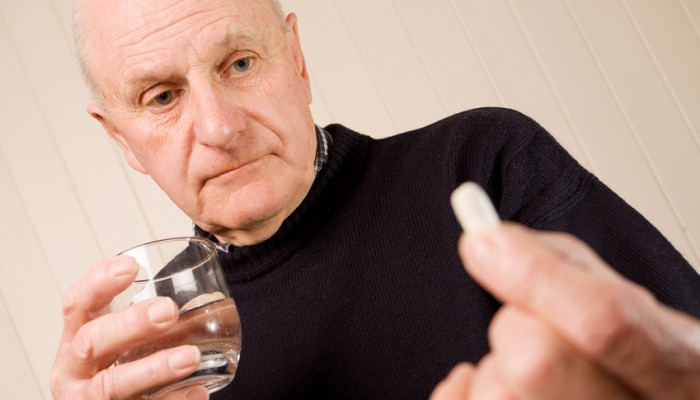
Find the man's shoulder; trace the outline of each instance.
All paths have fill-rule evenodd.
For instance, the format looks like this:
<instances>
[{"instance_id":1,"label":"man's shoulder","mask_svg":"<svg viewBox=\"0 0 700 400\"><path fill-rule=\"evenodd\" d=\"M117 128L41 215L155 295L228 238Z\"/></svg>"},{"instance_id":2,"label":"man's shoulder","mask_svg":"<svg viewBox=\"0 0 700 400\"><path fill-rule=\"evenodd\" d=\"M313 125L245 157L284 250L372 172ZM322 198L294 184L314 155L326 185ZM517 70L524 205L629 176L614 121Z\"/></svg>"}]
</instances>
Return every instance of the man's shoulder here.
<instances>
[{"instance_id":1,"label":"man's shoulder","mask_svg":"<svg viewBox=\"0 0 700 400\"><path fill-rule=\"evenodd\" d=\"M437 122L435 124L446 123L458 123L477 124L481 123L492 124L503 124L507 125L520 124L530 124L535 122L532 119L523 113L517 110L503 107L493 107L483 107L470 109L456 113Z\"/></svg>"},{"instance_id":2,"label":"man's shoulder","mask_svg":"<svg viewBox=\"0 0 700 400\"><path fill-rule=\"evenodd\" d=\"M436 135L465 134L502 133L516 132L525 130L542 129L540 125L531 118L517 110L500 107L481 107L458 112L422 127L382 137L379 133L366 133L375 141L388 141L403 140L417 136ZM335 136L335 134L357 136L366 136L366 134L359 133L341 124L332 124L325 127Z\"/></svg>"},{"instance_id":3,"label":"man's shoulder","mask_svg":"<svg viewBox=\"0 0 700 400\"><path fill-rule=\"evenodd\" d=\"M531 118L516 110L499 107L485 107L462 111L420 128L393 136L398 138L417 136L423 137L428 136L436 137L457 136L467 136L477 138L485 138L492 141L496 135L505 137L514 136L521 136L544 130L541 126Z\"/></svg>"},{"instance_id":4,"label":"man's shoulder","mask_svg":"<svg viewBox=\"0 0 700 400\"><path fill-rule=\"evenodd\" d=\"M343 141L350 138L368 143L369 154L382 156L402 155L401 159L406 160L435 156L455 155L459 158L472 158L476 153L483 157L495 157L499 154L508 157L535 143L539 148L541 143L554 144L554 140L536 121L521 112L511 109L499 107L482 107L459 112L425 126L419 128L385 137L377 138L358 133L342 125L334 124L326 127L332 135Z\"/></svg>"},{"instance_id":5,"label":"man's shoulder","mask_svg":"<svg viewBox=\"0 0 700 400\"><path fill-rule=\"evenodd\" d=\"M503 147L519 147L535 138L550 137L545 129L530 117L516 110L498 107L485 107L467 110L454 114L423 127L376 140L380 146L414 146L423 147L438 146L442 143L452 148L466 146L475 149L485 146L491 149Z\"/></svg>"}]
</instances>

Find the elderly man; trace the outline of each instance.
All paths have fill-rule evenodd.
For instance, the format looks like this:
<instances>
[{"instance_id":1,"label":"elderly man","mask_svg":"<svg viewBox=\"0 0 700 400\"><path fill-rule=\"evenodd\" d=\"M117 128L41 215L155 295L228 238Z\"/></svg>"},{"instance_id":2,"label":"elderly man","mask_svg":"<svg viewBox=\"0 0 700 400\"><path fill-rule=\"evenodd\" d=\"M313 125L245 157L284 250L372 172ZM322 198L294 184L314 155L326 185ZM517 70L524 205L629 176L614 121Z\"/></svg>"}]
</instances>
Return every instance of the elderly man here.
<instances>
[{"instance_id":1,"label":"elderly man","mask_svg":"<svg viewBox=\"0 0 700 400\"><path fill-rule=\"evenodd\" d=\"M684 312L700 317L700 278L656 230L568 156L538 124L513 111L494 109L471 110L415 132L377 141L338 125L315 127L309 110L311 92L294 13L285 18L273 0L82 0L76 8L76 37L84 70L98 101L87 108L121 148L130 166L149 175L196 224L196 233L217 242L229 285L241 313L244 341L239 368L233 383L212 397L224 399L351 399L426 398L454 366L463 361L433 393L435 399L463 398L562 399L629 398L700 399L700 324ZM135 266L129 258L113 258L98 264L65 294L65 326L51 381L56 399L130 399L193 373L201 354L190 345L167 350L135 362L110 367L118 353L170 327L178 319L175 304L164 298L105 315L102 308L134 278ZM515 224L465 237L458 246L469 273L465 273L455 245L461 232L450 210L449 193L465 179L479 182L494 200L502 218L539 229L565 233L539 233ZM167 398L208 398L205 390L196 387L169 394ZM599 256L569 234L582 238Z\"/></svg>"}]
</instances>

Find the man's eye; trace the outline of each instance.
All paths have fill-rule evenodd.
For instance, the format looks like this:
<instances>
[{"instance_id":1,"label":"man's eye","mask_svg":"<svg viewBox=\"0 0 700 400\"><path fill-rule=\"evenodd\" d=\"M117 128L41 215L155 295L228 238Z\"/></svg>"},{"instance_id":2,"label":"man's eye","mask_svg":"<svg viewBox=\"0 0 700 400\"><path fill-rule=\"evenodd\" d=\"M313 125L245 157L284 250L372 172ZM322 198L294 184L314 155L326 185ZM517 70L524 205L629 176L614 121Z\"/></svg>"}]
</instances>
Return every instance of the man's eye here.
<instances>
[{"instance_id":1,"label":"man's eye","mask_svg":"<svg viewBox=\"0 0 700 400\"><path fill-rule=\"evenodd\" d=\"M157 95L154 99L159 105L163 105L163 106L167 105L172 101L174 96L172 91L166 91Z\"/></svg>"},{"instance_id":2,"label":"man's eye","mask_svg":"<svg viewBox=\"0 0 700 400\"><path fill-rule=\"evenodd\" d=\"M242 58L237 60L233 62L232 67L238 72L244 72L248 70L252 64L253 61L252 58L247 57L249 58Z\"/></svg>"}]
</instances>

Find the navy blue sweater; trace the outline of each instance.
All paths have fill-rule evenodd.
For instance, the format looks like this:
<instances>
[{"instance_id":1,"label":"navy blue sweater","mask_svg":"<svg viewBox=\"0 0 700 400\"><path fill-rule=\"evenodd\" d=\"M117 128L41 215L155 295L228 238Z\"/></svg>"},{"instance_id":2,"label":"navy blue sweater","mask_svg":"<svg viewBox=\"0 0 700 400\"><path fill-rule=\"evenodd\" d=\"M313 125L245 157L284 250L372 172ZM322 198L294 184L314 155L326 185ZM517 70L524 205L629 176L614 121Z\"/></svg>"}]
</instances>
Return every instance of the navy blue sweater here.
<instances>
[{"instance_id":1,"label":"navy blue sweater","mask_svg":"<svg viewBox=\"0 0 700 400\"><path fill-rule=\"evenodd\" d=\"M698 317L700 313L700 278L669 242L641 216L571 158L544 129L530 119L514 111L494 108L468 111L415 131L376 141L337 124L326 127L333 137L329 158L302 205L285 222L275 236L257 246L234 248L221 256L232 293L240 310L243 333L243 348L236 378L229 387L213 395L212 399L427 399L433 387L460 361L478 362L488 351L487 327L499 304L469 277L458 258L457 241L461 231L450 208L449 193L463 181L476 181L486 189L504 220L515 221L537 229L569 232L584 240L623 275L651 290L662 302Z\"/></svg>"}]
</instances>

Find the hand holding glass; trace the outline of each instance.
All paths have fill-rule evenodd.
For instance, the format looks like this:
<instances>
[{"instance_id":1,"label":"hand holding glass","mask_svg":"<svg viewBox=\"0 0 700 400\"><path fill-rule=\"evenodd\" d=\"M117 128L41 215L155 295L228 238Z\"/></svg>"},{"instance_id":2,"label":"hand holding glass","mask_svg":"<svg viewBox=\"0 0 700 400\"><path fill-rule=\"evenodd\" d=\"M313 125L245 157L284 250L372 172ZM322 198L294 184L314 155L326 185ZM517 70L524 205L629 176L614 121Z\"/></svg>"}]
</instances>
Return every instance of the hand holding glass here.
<instances>
[{"instance_id":1,"label":"hand holding glass","mask_svg":"<svg viewBox=\"0 0 700 400\"><path fill-rule=\"evenodd\" d=\"M180 309L178 322L164 333L120 355L115 363L120 364L145 357L163 349L189 344L198 346L201 354L200 365L192 375L146 396L154 397L167 392L189 386L203 385L212 393L228 385L233 379L237 368L241 344L241 326L236 306L228 291L214 245L207 240L198 238L173 238L147 243L120 253L135 259L139 269L137 277L131 286L111 302L112 311L122 309L129 305L159 296L167 296L174 300Z\"/></svg>"}]
</instances>

